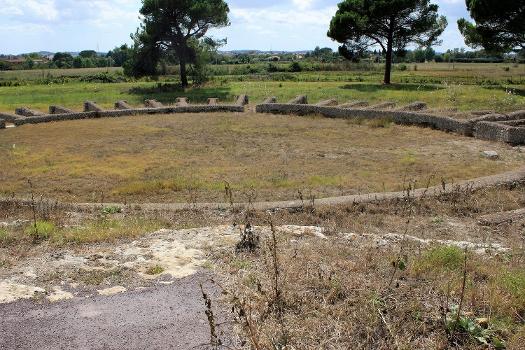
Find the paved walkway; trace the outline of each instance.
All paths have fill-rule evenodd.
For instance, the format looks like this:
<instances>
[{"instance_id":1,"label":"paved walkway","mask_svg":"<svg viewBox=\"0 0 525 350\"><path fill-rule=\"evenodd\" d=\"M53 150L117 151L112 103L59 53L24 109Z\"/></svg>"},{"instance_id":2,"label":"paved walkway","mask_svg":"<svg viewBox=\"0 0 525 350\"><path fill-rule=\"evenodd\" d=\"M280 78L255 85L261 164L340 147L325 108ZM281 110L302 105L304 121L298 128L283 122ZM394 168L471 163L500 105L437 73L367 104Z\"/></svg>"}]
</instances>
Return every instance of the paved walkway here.
<instances>
[{"instance_id":1,"label":"paved walkway","mask_svg":"<svg viewBox=\"0 0 525 350\"><path fill-rule=\"evenodd\" d=\"M46 303L40 304L28 300L0 306L0 350L27 349L44 350L57 349L182 349L207 349L200 344L208 343L210 338L209 328L204 311L204 304L199 284L203 283L207 291L214 290L213 286L206 282L208 276L204 274L198 274L178 280L172 285L130 292L107 297L97 296L85 299L76 299L53 304ZM214 295L219 295L215 289Z\"/></svg>"}]
</instances>

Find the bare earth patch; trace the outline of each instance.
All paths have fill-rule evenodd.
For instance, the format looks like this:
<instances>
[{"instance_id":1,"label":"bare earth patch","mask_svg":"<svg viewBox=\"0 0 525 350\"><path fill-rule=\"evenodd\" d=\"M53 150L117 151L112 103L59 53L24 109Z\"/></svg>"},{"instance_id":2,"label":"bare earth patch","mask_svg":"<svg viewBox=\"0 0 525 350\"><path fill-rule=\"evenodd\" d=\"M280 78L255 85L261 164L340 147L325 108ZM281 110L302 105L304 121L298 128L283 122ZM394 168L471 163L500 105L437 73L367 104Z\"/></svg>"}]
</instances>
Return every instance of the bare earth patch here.
<instances>
[{"instance_id":1,"label":"bare earth patch","mask_svg":"<svg viewBox=\"0 0 525 350\"><path fill-rule=\"evenodd\" d=\"M495 174L520 167L524 158L523 154L508 146L422 128L392 125L388 123L371 124L321 118L246 114L142 116L125 118L71 121L37 125L29 125L4 131L0 140L0 194L28 195L27 177L32 180L36 193L53 199L77 202L197 202L224 201L225 182L231 186L235 201L292 199L299 197L322 197L402 189L404 182L417 180L419 187ZM481 154L488 150L499 152L499 160L489 160Z\"/></svg>"}]
</instances>

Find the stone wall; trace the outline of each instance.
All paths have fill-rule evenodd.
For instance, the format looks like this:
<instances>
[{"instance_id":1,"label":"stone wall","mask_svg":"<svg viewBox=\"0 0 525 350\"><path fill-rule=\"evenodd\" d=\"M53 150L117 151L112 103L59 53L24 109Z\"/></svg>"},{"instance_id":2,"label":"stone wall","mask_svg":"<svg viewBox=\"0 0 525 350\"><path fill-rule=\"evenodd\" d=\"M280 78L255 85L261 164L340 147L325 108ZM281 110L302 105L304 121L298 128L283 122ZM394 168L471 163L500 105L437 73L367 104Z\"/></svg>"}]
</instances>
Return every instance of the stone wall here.
<instances>
[{"instance_id":1,"label":"stone wall","mask_svg":"<svg viewBox=\"0 0 525 350\"><path fill-rule=\"evenodd\" d=\"M415 111L397 110L378 110L359 108L347 108L301 104L284 104L272 103L270 104L261 104L256 106L256 113L288 114L303 115L321 115L330 118L345 118L372 119L387 118L398 124L423 126L433 128L439 130L456 133L467 136L473 136L478 138L515 144L525 144L525 128L520 125L505 125L500 122L511 119L518 120L525 119L522 117L525 112L520 111L506 115L494 114L467 120L455 119L450 117Z\"/></svg>"},{"instance_id":2,"label":"stone wall","mask_svg":"<svg viewBox=\"0 0 525 350\"><path fill-rule=\"evenodd\" d=\"M147 114L165 114L188 113L202 113L225 112L239 113L244 111L244 106L232 105L189 105L187 106L172 106L157 108L138 108L122 110L115 110L97 111L73 113L50 115L51 114L34 117L19 118L13 121L16 126L20 126L26 124L34 124L58 121L101 118L120 117Z\"/></svg>"},{"instance_id":3,"label":"stone wall","mask_svg":"<svg viewBox=\"0 0 525 350\"><path fill-rule=\"evenodd\" d=\"M0 119L2 119L6 122L13 123L18 119L20 119L20 116L8 114L2 113L0 113Z\"/></svg>"},{"instance_id":4,"label":"stone wall","mask_svg":"<svg viewBox=\"0 0 525 350\"><path fill-rule=\"evenodd\" d=\"M4 119L0 119L0 129L5 129L6 127L6 121Z\"/></svg>"}]
</instances>

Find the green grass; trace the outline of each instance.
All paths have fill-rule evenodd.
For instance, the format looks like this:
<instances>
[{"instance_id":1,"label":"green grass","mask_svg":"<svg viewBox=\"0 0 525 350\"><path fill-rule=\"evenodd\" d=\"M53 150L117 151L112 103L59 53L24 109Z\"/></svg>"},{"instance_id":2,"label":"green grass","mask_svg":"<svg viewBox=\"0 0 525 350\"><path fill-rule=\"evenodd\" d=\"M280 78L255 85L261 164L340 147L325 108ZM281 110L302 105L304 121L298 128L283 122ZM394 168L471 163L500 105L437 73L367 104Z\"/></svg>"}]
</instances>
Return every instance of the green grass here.
<instances>
[{"instance_id":1,"label":"green grass","mask_svg":"<svg viewBox=\"0 0 525 350\"><path fill-rule=\"evenodd\" d=\"M53 222L42 220L37 220L35 224L31 224L27 226L25 230L26 234L30 236L35 240L42 240L49 239L55 232L57 228Z\"/></svg>"},{"instance_id":2,"label":"green grass","mask_svg":"<svg viewBox=\"0 0 525 350\"><path fill-rule=\"evenodd\" d=\"M49 105L56 104L79 110L84 100L94 100L104 107L112 108L115 101L124 99L135 105L141 105L145 99L155 99L167 103L173 103L176 97L187 96L193 102L203 102L210 97L218 97L222 102L233 101L234 96L245 93L250 96L252 103L257 103L269 96L276 96L280 102L285 102L299 94L307 94L311 102L332 98L336 98L340 103L352 100L367 100L373 103L381 101L392 101L403 104L420 100L426 102L433 108L456 108L460 110L472 110L489 109L506 111L525 108L525 65L497 64L418 64L417 72L410 64L407 71L395 70L393 76L394 85L386 86L381 84L382 75L381 66L374 66L369 70L358 69L350 65L351 70L337 71L215 76L207 86L183 91L175 87L177 76L160 77L160 82L138 81L108 84L96 83L85 83L73 80L69 82L44 85L38 83L40 79L48 73L57 76L76 77L105 72L105 69L62 70L41 72L31 71L0 72L0 82L4 80L17 79L27 85L7 87L0 87L0 111L13 112L16 107L27 106L39 110L46 111Z\"/></svg>"},{"instance_id":3,"label":"green grass","mask_svg":"<svg viewBox=\"0 0 525 350\"><path fill-rule=\"evenodd\" d=\"M460 272L463 266L464 258L464 251L457 247L453 246L439 246L425 252L419 259L414 262L414 270L417 274L425 272Z\"/></svg>"}]
</instances>

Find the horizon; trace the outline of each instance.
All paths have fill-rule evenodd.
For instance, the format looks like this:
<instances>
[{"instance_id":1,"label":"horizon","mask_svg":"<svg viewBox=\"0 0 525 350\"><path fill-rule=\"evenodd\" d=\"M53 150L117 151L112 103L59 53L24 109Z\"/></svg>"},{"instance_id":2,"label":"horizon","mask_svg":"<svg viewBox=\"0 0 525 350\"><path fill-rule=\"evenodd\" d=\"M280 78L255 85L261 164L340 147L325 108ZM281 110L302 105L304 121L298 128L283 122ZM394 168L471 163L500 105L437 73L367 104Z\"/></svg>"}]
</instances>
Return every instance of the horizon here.
<instances>
[{"instance_id":1,"label":"horizon","mask_svg":"<svg viewBox=\"0 0 525 350\"><path fill-rule=\"evenodd\" d=\"M139 24L139 17L140 0L96 0L88 2L80 2L72 0L28 0L21 2L17 0L0 0L0 20L5 24L0 28L0 32L4 39L0 47L0 52L6 55L18 55L27 53L44 51L55 52L76 52L84 50L94 50L98 52L107 52L118 46L131 43L130 34L134 32ZM316 46L327 47L337 50L338 44L326 36L330 20L335 13L340 0L299 0L269 1L255 0L251 1L229 0L231 27L211 30L208 34L217 38L227 38L228 42L220 51L281 51L292 52L313 50ZM463 0L434 0L440 7L440 14L447 16L449 24L445 32L441 37L443 44L434 46L434 50L444 52L449 49L460 48L467 48L456 24L458 18L469 17Z\"/></svg>"}]
</instances>

